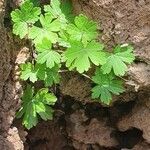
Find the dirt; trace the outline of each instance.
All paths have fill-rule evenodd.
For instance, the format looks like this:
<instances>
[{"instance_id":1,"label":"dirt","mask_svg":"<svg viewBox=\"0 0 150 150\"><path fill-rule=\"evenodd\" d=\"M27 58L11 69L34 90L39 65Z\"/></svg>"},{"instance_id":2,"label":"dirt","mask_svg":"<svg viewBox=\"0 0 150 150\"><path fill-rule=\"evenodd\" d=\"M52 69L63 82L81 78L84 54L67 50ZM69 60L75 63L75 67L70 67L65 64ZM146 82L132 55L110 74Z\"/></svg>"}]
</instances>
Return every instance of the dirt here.
<instances>
[{"instance_id":1,"label":"dirt","mask_svg":"<svg viewBox=\"0 0 150 150\"><path fill-rule=\"evenodd\" d=\"M135 63L129 66L128 72L125 77L124 76L126 92L121 95L113 97L113 103L108 107L93 101L90 96L90 90L92 86L91 81L85 77L73 72L71 73L62 73L62 80L60 86L57 87L57 91L58 101L55 107L55 113L54 120L46 122L42 121L35 127L28 131L21 125L21 121L15 119L15 113L20 106L20 98L22 91L22 84L19 80L19 64L26 61L29 57L30 42L26 41L21 42L11 34L11 26L9 12L21 2L19 1L0 0L0 56L0 125L0 150L83 150L150 150L150 144L150 81L150 0L73 0L74 12L75 14L81 13L85 14L98 23L101 34L98 41L102 41L108 46L105 48L111 51L113 46L119 43L131 43L134 47L134 53L136 57ZM48 3L45 0L41 2Z\"/></svg>"}]
</instances>

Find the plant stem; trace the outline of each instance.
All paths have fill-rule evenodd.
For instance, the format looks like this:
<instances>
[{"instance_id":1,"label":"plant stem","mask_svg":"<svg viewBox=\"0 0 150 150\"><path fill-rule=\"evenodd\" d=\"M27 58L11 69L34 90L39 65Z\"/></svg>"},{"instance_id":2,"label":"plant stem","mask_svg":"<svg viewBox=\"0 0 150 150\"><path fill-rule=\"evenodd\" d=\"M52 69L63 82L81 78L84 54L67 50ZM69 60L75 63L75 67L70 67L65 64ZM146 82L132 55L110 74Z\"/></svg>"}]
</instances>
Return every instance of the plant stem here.
<instances>
[{"instance_id":1,"label":"plant stem","mask_svg":"<svg viewBox=\"0 0 150 150\"><path fill-rule=\"evenodd\" d=\"M92 81L91 77L85 74L82 74L82 75Z\"/></svg>"}]
</instances>

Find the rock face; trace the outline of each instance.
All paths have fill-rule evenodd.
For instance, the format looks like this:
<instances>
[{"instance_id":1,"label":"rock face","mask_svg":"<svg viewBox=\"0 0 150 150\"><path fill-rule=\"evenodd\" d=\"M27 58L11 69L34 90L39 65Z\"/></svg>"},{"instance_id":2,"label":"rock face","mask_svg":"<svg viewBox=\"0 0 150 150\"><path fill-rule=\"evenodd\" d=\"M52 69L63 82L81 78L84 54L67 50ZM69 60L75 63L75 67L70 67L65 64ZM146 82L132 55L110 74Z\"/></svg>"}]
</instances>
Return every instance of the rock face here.
<instances>
[{"instance_id":1,"label":"rock face","mask_svg":"<svg viewBox=\"0 0 150 150\"><path fill-rule=\"evenodd\" d=\"M60 115L59 122L55 121L51 122L40 122L37 127L28 132L27 136L23 129L20 130L18 126L12 123L16 112L20 105L20 99L21 87L19 80L18 64L22 63L29 57L28 53L29 49L24 47L25 43L16 41L4 26L4 18L5 14L9 15L9 12L5 12L6 1L15 7L20 3L20 0L14 0L11 2L8 0L0 0L0 82L0 150L21 150L25 149L46 150L52 149L53 150L104 150L129 149L138 150L150 150L150 105L149 101L150 83L150 6L150 0L73 0L74 12L86 14L88 16L92 19L98 22L100 30L102 33L99 40L104 42L109 50L118 43L131 43L134 47L134 52L136 56L136 60L134 64L130 66L127 75L126 87L127 91L119 97L114 97L114 106L107 108L91 101L90 91L91 87L91 83L87 78L75 73L62 73L62 80L59 87L60 93L60 100L55 108L64 115ZM41 4L49 2L49 0L41 0ZM68 96L67 102L63 103L65 96Z\"/></svg>"},{"instance_id":2,"label":"rock face","mask_svg":"<svg viewBox=\"0 0 150 150\"><path fill-rule=\"evenodd\" d=\"M144 102L146 103L137 104L133 109L131 113L130 113L125 117L121 119L120 120L118 123L118 128L123 131L127 130L133 127L134 127L141 130L142 132L143 130L143 137L146 141L146 142L150 143L150 116L149 118L150 114L150 99L149 99Z\"/></svg>"},{"instance_id":3,"label":"rock face","mask_svg":"<svg viewBox=\"0 0 150 150\"><path fill-rule=\"evenodd\" d=\"M73 144L75 148L80 150L80 144L85 145L97 145L100 147L106 146L109 147L114 147L118 145L118 143L112 136L111 138L111 134L113 130L113 128L107 126L105 120L98 121L98 120L94 118L89 121L88 122L88 118L85 115L84 111L82 110L77 110L77 111L68 117L67 115L66 119L67 125L66 124L68 136L73 140Z\"/></svg>"},{"instance_id":4,"label":"rock face","mask_svg":"<svg viewBox=\"0 0 150 150\"><path fill-rule=\"evenodd\" d=\"M50 121L46 122L41 122L36 128L31 131L27 137L30 141L28 144L29 144L30 148L32 148L32 150L49 150L47 149L54 150L65 150L66 145L67 141L67 138L63 135L63 131L59 125L58 126L58 122L53 122ZM27 146L26 149L28 149Z\"/></svg>"},{"instance_id":5,"label":"rock face","mask_svg":"<svg viewBox=\"0 0 150 150\"><path fill-rule=\"evenodd\" d=\"M63 94L66 95L73 97L75 100L80 101L83 103L91 102L89 101L91 100L90 93L91 89L91 85L90 81L83 77L78 75L78 74L69 73L67 74L62 74L62 78L60 86L60 89Z\"/></svg>"},{"instance_id":6,"label":"rock face","mask_svg":"<svg viewBox=\"0 0 150 150\"><path fill-rule=\"evenodd\" d=\"M9 36L8 38L7 35L5 31L5 29L0 29L0 38L1 36L0 43L0 82L0 113L0 132L1 136L0 143L0 149L9 150L10 150L7 146L9 147L9 141L8 141L3 137L7 137L8 135L9 129L12 123L16 111L18 107L18 97L16 93L16 83L15 85L11 78L12 72L11 73L12 66L10 56L11 58L11 51L12 49L11 44L9 40ZM1 147L2 142L4 145L5 142L5 146L2 149ZM3 142L4 140L4 143Z\"/></svg>"},{"instance_id":7,"label":"rock face","mask_svg":"<svg viewBox=\"0 0 150 150\"><path fill-rule=\"evenodd\" d=\"M131 150L149 150L150 146L150 145L144 142L142 142L134 146L135 147Z\"/></svg>"},{"instance_id":8,"label":"rock face","mask_svg":"<svg viewBox=\"0 0 150 150\"><path fill-rule=\"evenodd\" d=\"M4 22L5 10L6 4L5 6L6 1L5 0L1 0L0 3L0 53L0 113L0 136L1 134L0 141L0 149L7 150L19 150L23 149L23 144L20 139L18 134L17 129L13 128L11 129L10 127L12 124L16 111L19 107L20 103L19 102L19 92L21 87L19 82L15 79L15 60L18 52L17 49L18 49L17 45L18 45L14 40L12 36L6 29L4 26Z\"/></svg>"}]
</instances>

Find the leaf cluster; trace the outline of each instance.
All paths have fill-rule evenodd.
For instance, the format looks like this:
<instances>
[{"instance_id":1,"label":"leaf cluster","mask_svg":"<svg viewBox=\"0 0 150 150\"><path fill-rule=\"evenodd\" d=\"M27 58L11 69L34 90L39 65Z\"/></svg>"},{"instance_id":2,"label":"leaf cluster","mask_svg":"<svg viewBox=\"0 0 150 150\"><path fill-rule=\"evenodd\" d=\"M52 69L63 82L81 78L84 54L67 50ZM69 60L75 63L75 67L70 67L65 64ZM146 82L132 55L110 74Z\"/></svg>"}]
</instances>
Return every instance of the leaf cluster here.
<instances>
[{"instance_id":1,"label":"leaf cluster","mask_svg":"<svg viewBox=\"0 0 150 150\"><path fill-rule=\"evenodd\" d=\"M19 9L14 10L11 14L12 19L13 23L13 33L17 35L21 38L26 38L31 40L35 49L30 53L34 53L32 61L21 65L21 80L28 80L33 83L40 81L44 82L45 87L50 87L54 85L59 83L60 79L59 73L64 66L70 71L74 71L75 70L81 74L88 72L91 67L94 66L97 68L95 74L91 79L95 85L92 89L92 99L98 99L102 102L108 105L112 99L112 94L118 95L124 91L122 84L118 76L124 76L127 70L127 65L132 63L134 60L133 49L131 45L125 44L116 46L110 54L107 50L103 44L97 41L98 31L98 27L97 23L93 21L86 16L82 14L75 16L72 13L72 8L70 0L65 0L62 4L60 0L51 0L50 4L40 8L37 3L35 4L30 0L26 0ZM41 97L33 96L33 95L29 97L25 94L22 99L25 105L23 103L23 108L25 115L29 105L25 101L33 99L36 101L37 99L45 105ZM30 119L25 123L25 126L29 128L36 124L37 120L31 113L32 119ZM39 114L43 120L44 117L40 115L38 111L35 111L34 114ZM33 118L33 124L28 126ZM31 104L35 106L35 102ZM43 115L47 115L44 112Z\"/></svg>"},{"instance_id":2,"label":"leaf cluster","mask_svg":"<svg viewBox=\"0 0 150 150\"><path fill-rule=\"evenodd\" d=\"M39 116L44 120L52 119L53 110L51 106L53 106L55 103L57 99L52 93L48 93L48 89L45 88L41 89L35 94L34 88L28 85L25 91L24 92L22 99L22 106L18 112L17 114L17 118L19 118L23 117L23 126L24 124L26 128L29 129L36 125L38 122L38 118Z\"/></svg>"}]
</instances>

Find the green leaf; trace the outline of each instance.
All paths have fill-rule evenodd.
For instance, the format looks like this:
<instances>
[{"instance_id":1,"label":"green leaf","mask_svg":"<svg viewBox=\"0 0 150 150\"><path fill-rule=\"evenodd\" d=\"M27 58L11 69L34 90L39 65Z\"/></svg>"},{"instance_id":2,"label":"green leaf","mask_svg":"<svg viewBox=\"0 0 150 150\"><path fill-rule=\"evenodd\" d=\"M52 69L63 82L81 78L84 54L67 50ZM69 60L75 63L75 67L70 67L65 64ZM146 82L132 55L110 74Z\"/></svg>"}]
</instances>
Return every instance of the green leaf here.
<instances>
[{"instance_id":1,"label":"green leaf","mask_svg":"<svg viewBox=\"0 0 150 150\"><path fill-rule=\"evenodd\" d=\"M30 86L28 86L23 95L22 100L22 106L18 113L17 114L18 118L22 117L23 115L23 125L28 129L32 128L34 125L35 127L38 122L38 115L44 120L48 120L53 118L53 112L54 112L51 106L55 104L57 99L53 94L48 92L48 89L44 89L46 88L39 90L35 95L33 88Z\"/></svg>"},{"instance_id":2,"label":"green leaf","mask_svg":"<svg viewBox=\"0 0 150 150\"><path fill-rule=\"evenodd\" d=\"M111 54L107 59L106 63L104 65L103 63L102 69L104 74L108 74L113 70L115 75L120 76L126 75L125 74L128 68L126 64L130 64L134 61L135 57L133 53L133 49L132 46L128 45L118 45L114 50L114 54Z\"/></svg>"},{"instance_id":3,"label":"green leaf","mask_svg":"<svg viewBox=\"0 0 150 150\"><path fill-rule=\"evenodd\" d=\"M69 35L64 31L62 31L59 33L59 37L60 37L58 42L60 46L67 47L65 48L71 47L69 39Z\"/></svg>"},{"instance_id":4,"label":"green leaf","mask_svg":"<svg viewBox=\"0 0 150 150\"><path fill-rule=\"evenodd\" d=\"M37 43L39 44L35 45L37 53L38 52L42 52L46 50L51 50L52 46L52 45L51 41L46 38L45 37L42 41L42 43Z\"/></svg>"},{"instance_id":5,"label":"green leaf","mask_svg":"<svg viewBox=\"0 0 150 150\"><path fill-rule=\"evenodd\" d=\"M55 66L52 68L51 69L46 67L46 64L40 65L38 63L38 68L39 68L37 72L37 75L38 79L43 80L45 84L46 88L48 86L52 86L54 84L58 84L60 82L59 67L60 66Z\"/></svg>"},{"instance_id":6,"label":"green leaf","mask_svg":"<svg viewBox=\"0 0 150 150\"><path fill-rule=\"evenodd\" d=\"M84 71L88 71L91 66L91 62L97 66L106 62L106 57L104 52L102 51L101 51L104 47L103 45L98 43L94 41L92 41L88 43L86 47L85 48L81 42L73 42L71 43L71 47L66 50L63 55L63 61L66 61L66 66L71 70L75 68L76 68L79 73L83 73Z\"/></svg>"},{"instance_id":7,"label":"green leaf","mask_svg":"<svg viewBox=\"0 0 150 150\"><path fill-rule=\"evenodd\" d=\"M29 85L27 85L26 90L25 90L23 95L22 98L22 99L24 103L28 103L30 100L31 99L32 99L34 91L34 89Z\"/></svg>"},{"instance_id":8,"label":"green leaf","mask_svg":"<svg viewBox=\"0 0 150 150\"><path fill-rule=\"evenodd\" d=\"M42 27L52 32L56 32L60 31L61 24L60 23L58 19L54 19L51 17L52 16L48 14L44 16L42 14L40 17L40 21L42 25Z\"/></svg>"},{"instance_id":9,"label":"green leaf","mask_svg":"<svg viewBox=\"0 0 150 150\"><path fill-rule=\"evenodd\" d=\"M62 12L65 16L66 18L69 22L73 22L74 18L73 11L72 1L70 0L65 0L61 3L60 7Z\"/></svg>"},{"instance_id":10,"label":"green leaf","mask_svg":"<svg viewBox=\"0 0 150 150\"><path fill-rule=\"evenodd\" d=\"M89 40L90 41L96 38L98 34L97 31L97 26L96 22L89 20L86 16L82 15L80 15L76 17L75 20L75 24L69 24L67 28L67 31L70 35L70 39L73 40L78 41L82 41L85 46Z\"/></svg>"},{"instance_id":11,"label":"green leaf","mask_svg":"<svg viewBox=\"0 0 150 150\"><path fill-rule=\"evenodd\" d=\"M53 118L53 112L54 112L52 108L46 105L45 106L42 102L40 103L39 101L38 105L36 105L37 112L43 120L47 121L48 120L52 120Z\"/></svg>"},{"instance_id":12,"label":"green leaf","mask_svg":"<svg viewBox=\"0 0 150 150\"><path fill-rule=\"evenodd\" d=\"M59 67L57 66L54 67L50 69L48 67L46 70L46 76L44 82L45 82L45 86L50 86L54 84L58 84L60 81L60 76L58 70L59 72Z\"/></svg>"},{"instance_id":13,"label":"green leaf","mask_svg":"<svg viewBox=\"0 0 150 150\"><path fill-rule=\"evenodd\" d=\"M27 104L24 114L23 119L23 120L22 124L28 129L30 129L35 126L37 125L38 121L36 110L34 103L31 103Z\"/></svg>"},{"instance_id":14,"label":"green leaf","mask_svg":"<svg viewBox=\"0 0 150 150\"><path fill-rule=\"evenodd\" d=\"M32 87L29 85L27 85L26 91L25 89L23 96L22 97L23 104L23 108L22 106L21 109L16 113L16 117L19 118L21 118L23 115L25 111L26 107L25 108L26 104L30 102L30 99L32 99L34 91Z\"/></svg>"},{"instance_id":15,"label":"green leaf","mask_svg":"<svg viewBox=\"0 0 150 150\"><path fill-rule=\"evenodd\" d=\"M39 90L35 97L36 100L37 98L37 101L40 101L45 104L53 106L51 105L54 105L57 100L57 99L53 94L49 94L48 91L48 89L46 88L42 88L44 89Z\"/></svg>"},{"instance_id":16,"label":"green leaf","mask_svg":"<svg viewBox=\"0 0 150 150\"><path fill-rule=\"evenodd\" d=\"M51 45L50 41L49 41L46 39L44 39L41 44L38 44L37 47L37 51L39 51L39 53L37 57L37 63L42 64L46 63L46 65L48 68L52 68L56 65L60 64L61 60L61 55L57 52L51 49L52 45Z\"/></svg>"},{"instance_id":17,"label":"green leaf","mask_svg":"<svg viewBox=\"0 0 150 150\"><path fill-rule=\"evenodd\" d=\"M62 15L61 9L60 8L60 4L59 0L52 0L51 2L51 6L49 5L45 5L44 7L44 11L47 13L51 14L53 17L53 18L57 18L61 15ZM58 4L53 4L56 3Z\"/></svg>"},{"instance_id":18,"label":"green leaf","mask_svg":"<svg viewBox=\"0 0 150 150\"><path fill-rule=\"evenodd\" d=\"M61 56L60 54L54 51L50 50L47 50L43 52L39 54L38 53L37 59L37 63L42 64L44 64L46 61L46 66L49 68L53 68L56 64L60 64Z\"/></svg>"},{"instance_id":19,"label":"green leaf","mask_svg":"<svg viewBox=\"0 0 150 150\"><path fill-rule=\"evenodd\" d=\"M51 19L53 18L49 15L44 15L46 16L41 15L40 18L40 20L42 27L38 27L34 26L29 30L29 38L33 39L35 44L35 45L39 43L42 43L43 40L46 39L50 40L52 44L53 43L56 43L58 41L58 37L57 32L59 32L61 27L61 25L58 19Z\"/></svg>"},{"instance_id":20,"label":"green leaf","mask_svg":"<svg viewBox=\"0 0 150 150\"><path fill-rule=\"evenodd\" d=\"M51 86L54 84L58 84L60 80L59 70L59 66L57 65L52 68L51 69L46 67L46 64L40 64L36 63L35 66L30 63L26 63L28 64L22 64L21 67L22 70L21 75L21 79L24 80L28 80L28 78L31 82L35 83L34 82L38 80L43 80L45 84L46 87Z\"/></svg>"},{"instance_id":21,"label":"green leaf","mask_svg":"<svg viewBox=\"0 0 150 150\"><path fill-rule=\"evenodd\" d=\"M14 22L13 29L13 33L20 36L21 39L25 37L28 33L28 28L30 24L34 24L39 18L40 13L41 15L41 11L40 7L34 7L33 3L29 1L27 1L22 4L20 9L17 9L11 13L12 21Z\"/></svg>"},{"instance_id":22,"label":"green leaf","mask_svg":"<svg viewBox=\"0 0 150 150\"><path fill-rule=\"evenodd\" d=\"M32 63L28 63L26 64L22 64L21 67L21 74L20 78L23 80L28 80L28 79L34 83L36 80L37 82L36 70L34 69L34 65L30 64Z\"/></svg>"},{"instance_id":23,"label":"green leaf","mask_svg":"<svg viewBox=\"0 0 150 150\"><path fill-rule=\"evenodd\" d=\"M112 99L111 93L112 94L118 95L123 92L124 92L124 87L123 89L122 82L120 80L116 80L114 75L112 73L110 74L103 74L102 70L101 69L97 69L95 74L96 75L92 77L93 82L97 85L92 89L92 98L95 99L100 98L101 102L105 103L105 104L109 105Z\"/></svg>"},{"instance_id":24,"label":"green leaf","mask_svg":"<svg viewBox=\"0 0 150 150\"><path fill-rule=\"evenodd\" d=\"M21 39L25 37L28 32L28 27L27 23L23 22L18 22L20 23L15 23L13 26L13 33L20 36Z\"/></svg>"},{"instance_id":25,"label":"green leaf","mask_svg":"<svg viewBox=\"0 0 150 150\"><path fill-rule=\"evenodd\" d=\"M34 6L39 6L40 5L40 1L38 0L28 0L34 4Z\"/></svg>"},{"instance_id":26,"label":"green leaf","mask_svg":"<svg viewBox=\"0 0 150 150\"><path fill-rule=\"evenodd\" d=\"M60 21L61 25L61 28L64 29L66 28L67 23L67 19L66 19L64 14L62 12L60 5L61 5L60 0L51 0L51 5L45 5L44 7L44 11L48 14L50 14L53 18L57 19L56 18Z\"/></svg>"}]
</instances>

